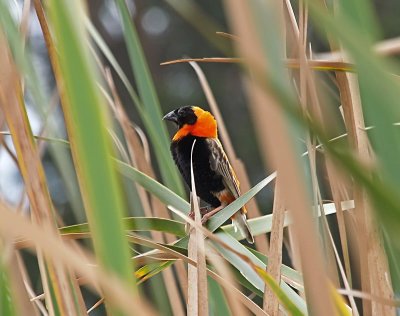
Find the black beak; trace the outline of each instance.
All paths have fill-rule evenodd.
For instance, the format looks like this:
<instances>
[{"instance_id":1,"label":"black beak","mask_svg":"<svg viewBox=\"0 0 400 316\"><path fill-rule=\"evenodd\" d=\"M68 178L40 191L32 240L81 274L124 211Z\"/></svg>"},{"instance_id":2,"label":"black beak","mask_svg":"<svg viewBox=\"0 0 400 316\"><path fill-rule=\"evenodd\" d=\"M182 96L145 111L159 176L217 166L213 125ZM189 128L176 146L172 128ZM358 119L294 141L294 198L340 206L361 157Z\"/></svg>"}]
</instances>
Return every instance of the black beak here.
<instances>
[{"instance_id":1,"label":"black beak","mask_svg":"<svg viewBox=\"0 0 400 316\"><path fill-rule=\"evenodd\" d=\"M163 120L166 120L171 121L177 124L178 124L178 117L174 111L172 111L170 112L163 117Z\"/></svg>"}]
</instances>

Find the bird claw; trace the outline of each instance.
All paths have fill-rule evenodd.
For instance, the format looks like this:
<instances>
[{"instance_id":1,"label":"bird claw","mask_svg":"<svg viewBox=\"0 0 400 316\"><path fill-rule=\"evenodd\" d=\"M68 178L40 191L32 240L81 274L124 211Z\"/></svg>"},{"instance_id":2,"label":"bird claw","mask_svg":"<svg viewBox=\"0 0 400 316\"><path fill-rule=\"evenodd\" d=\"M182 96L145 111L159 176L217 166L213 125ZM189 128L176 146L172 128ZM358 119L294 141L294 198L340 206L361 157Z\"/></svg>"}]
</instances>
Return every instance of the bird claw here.
<instances>
[{"instance_id":1,"label":"bird claw","mask_svg":"<svg viewBox=\"0 0 400 316\"><path fill-rule=\"evenodd\" d=\"M203 220L204 216L212 210L208 207L201 207L200 210L200 214L202 217L202 224L204 224ZM189 212L188 217L191 218L194 222L195 218L195 214L194 210L193 210ZM186 223L186 225L185 229L186 233L189 233L190 231L190 226L192 226L188 223Z\"/></svg>"},{"instance_id":2,"label":"bird claw","mask_svg":"<svg viewBox=\"0 0 400 316\"><path fill-rule=\"evenodd\" d=\"M207 213L211 211L209 207L204 207L200 208L200 213L202 217L206 215ZM195 220L195 214L193 210L188 214L189 215L187 216L193 220Z\"/></svg>"},{"instance_id":3,"label":"bird claw","mask_svg":"<svg viewBox=\"0 0 400 316\"><path fill-rule=\"evenodd\" d=\"M200 213L202 217L201 222L203 226L213 215L214 215L220 211L223 207L224 206L222 206L212 209L208 207L204 207L200 208ZM195 219L195 215L194 211L192 211L187 215L193 220ZM186 223L186 232L189 233L190 231L190 224L188 223Z\"/></svg>"}]
</instances>

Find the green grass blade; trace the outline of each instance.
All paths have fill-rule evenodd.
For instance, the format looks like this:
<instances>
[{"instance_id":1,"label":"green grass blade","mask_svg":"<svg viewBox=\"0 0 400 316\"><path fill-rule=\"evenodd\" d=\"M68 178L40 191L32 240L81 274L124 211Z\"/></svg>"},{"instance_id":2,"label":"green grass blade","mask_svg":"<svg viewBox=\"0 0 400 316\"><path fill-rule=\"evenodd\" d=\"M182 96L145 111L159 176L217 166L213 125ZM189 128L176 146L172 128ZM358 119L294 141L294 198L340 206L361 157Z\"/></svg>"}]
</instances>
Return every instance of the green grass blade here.
<instances>
[{"instance_id":1,"label":"green grass blade","mask_svg":"<svg viewBox=\"0 0 400 316\"><path fill-rule=\"evenodd\" d=\"M135 276L141 281L139 282L143 282L147 280L161 272L165 269L172 265L172 264L176 261L172 260L171 261L161 262L156 262L148 264L144 266L143 266L135 272Z\"/></svg>"},{"instance_id":2,"label":"green grass blade","mask_svg":"<svg viewBox=\"0 0 400 316\"><path fill-rule=\"evenodd\" d=\"M273 214L271 214L249 219L248 223L253 235L255 236L272 232L271 231ZM244 238L239 231L235 231L234 226L231 224L220 227L223 231L233 236L235 239L240 240L244 239ZM324 207L324 214L328 215L336 213L335 203L327 203L323 205ZM342 201L342 210L344 211L354 209L354 203L353 199L348 201ZM284 222L284 227L286 227L292 223L292 220L286 212ZM320 213L319 207L316 211L317 216L321 216L321 211Z\"/></svg>"},{"instance_id":3,"label":"green grass blade","mask_svg":"<svg viewBox=\"0 0 400 316\"><path fill-rule=\"evenodd\" d=\"M262 189L272 181L276 178L276 173L274 173L269 176L261 181L256 185L222 210L213 216L209 221L207 226L210 231L213 232L219 227L227 220L231 217L252 198Z\"/></svg>"},{"instance_id":4,"label":"green grass blade","mask_svg":"<svg viewBox=\"0 0 400 316\"><path fill-rule=\"evenodd\" d=\"M294 283L290 285L301 292L304 292L304 288L302 275L297 271L283 264L281 266L281 274L294 282ZM266 265L268 265L268 258L263 254L259 252L258 251L248 247L246 247L248 250Z\"/></svg>"},{"instance_id":5,"label":"green grass blade","mask_svg":"<svg viewBox=\"0 0 400 316\"><path fill-rule=\"evenodd\" d=\"M4 265L3 262L3 258L0 257L1 260L0 263L0 315L5 315L16 316L17 314L15 307L17 305L15 301L13 296L13 292L10 287L11 285L7 270Z\"/></svg>"},{"instance_id":6,"label":"green grass blade","mask_svg":"<svg viewBox=\"0 0 400 316\"><path fill-rule=\"evenodd\" d=\"M127 240L124 235L123 224L121 219L125 211L116 175L113 168L110 141L106 131L105 106L97 88L94 69L90 62L87 47L83 46L87 42L83 33L83 10L77 1L48 1L49 12L58 49L61 72L63 76L68 104L63 107L75 163L79 166L78 175L89 221L91 228L95 249L100 261L105 267L121 277L132 289L134 285L133 274ZM117 314L117 310L113 308L111 314Z\"/></svg>"},{"instance_id":7,"label":"green grass blade","mask_svg":"<svg viewBox=\"0 0 400 316\"><path fill-rule=\"evenodd\" d=\"M270 288L278 298L281 303L285 308L287 312L291 315L298 316L304 315L302 311L297 307L280 287L272 277L263 269L257 267L256 269L258 274L261 276L264 281Z\"/></svg>"},{"instance_id":8,"label":"green grass blade","mask_svg":"<svg viewBox=\"0 0 400 316\"><path fill-rule=\"evenodd\" d=\"M165 124L161 122L162 114L160 105L151 76L135 27L133 23L126 4L124 0L115 0L121 16L125 40L127 47L131 64L137 84L140 97L144 106L143 110L147 115L149 122L144 122L145 124L153 145L163 181L175 192L184 197L184 190L182 182L177 170L169 153L169 139Z\"/></svg>"},{"instance_id":9,"label":"green grass blade","mask_svg":"<svg viewBox=\"0 0 400 316\"><path fill-rule=\"evenodd\" d=\"M187 214L189 213L190 207L189 203L166 187L152 178L143 173L129 165L119 160L115 160L115 164L119 172L130 179L138 183L142 186L148 191L154 194L163 202L167 205L170 205L179 210Z\"/></svg>"},{"instance_id":10,"label":"green grass blade","mask_svg":"<svg viewBox=\"0 0 400 316\"><path fill-rule=\"evenodd\" d=\"M214 279L209 276L207 281L208 285L209 297L209 307L210 315L216 315L214 316L223 315L229 315L233 314L230 311L227 300L226 299L221 287Z\"/></svg>"},{"instance_id":11,"label":"green grass blade","mask_svg":"<svg viewBox=\"0 0 400 316\"><path fill-rule=\"evenodd\" d=\"M221 255L240 271L247 280L260 291L264 292L264 282L261 277L257 274L251 266L238 256L220 245L214 242L213 245L221 254ZM249 258L256 266L260 267L260 269L265 270L266 266L261 260L235 239L228 235L223 233L217 233L218 237L225 243L231 247L235 250ZM302 313L307 314L307 308L304 300L290 287L286 283L282 281L280 286L283 291Z\"/></svg>"},{"instance_id":12,"label":"green grass blade","mask_svg":"<svg viewBox=\"0 0 400 316\"><path fill-rule=\"evenodd\" d=\"M180 237L184 237L186 235L185 230L184 223L168 219L159 218L139 217L132 217L123 219L123 224L126 230L133 231L158 231L173 234ZM86 222L82 224L73 225L60 228L59 230L61 235L76 233L89 233L90 231L89 226Z\"/></svg>"}]
</instances>

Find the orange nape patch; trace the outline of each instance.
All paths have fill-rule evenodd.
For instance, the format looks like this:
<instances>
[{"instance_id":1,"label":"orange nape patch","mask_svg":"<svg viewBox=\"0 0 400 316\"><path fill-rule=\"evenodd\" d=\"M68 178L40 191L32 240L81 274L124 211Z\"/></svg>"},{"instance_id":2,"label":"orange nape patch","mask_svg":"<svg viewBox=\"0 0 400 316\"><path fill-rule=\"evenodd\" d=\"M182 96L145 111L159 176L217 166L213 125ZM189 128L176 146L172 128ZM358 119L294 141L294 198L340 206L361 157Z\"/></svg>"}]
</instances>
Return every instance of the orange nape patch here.
<instances>
[{"instance_id":1,"label":"orange nape patch","mask_svg":"<svg viewBox=\"0 0 400 316\"><path fill-rule=\"evenodd\" d=\"M217 138L217 124L215 119L211 113L200 108L194 106L192 108L197 118L196 122L192 125L186 124L180 128L174 136L172 141L176 141L180 139L189 134L194 136L210 138Z\"/></svg>"}]
</instances>

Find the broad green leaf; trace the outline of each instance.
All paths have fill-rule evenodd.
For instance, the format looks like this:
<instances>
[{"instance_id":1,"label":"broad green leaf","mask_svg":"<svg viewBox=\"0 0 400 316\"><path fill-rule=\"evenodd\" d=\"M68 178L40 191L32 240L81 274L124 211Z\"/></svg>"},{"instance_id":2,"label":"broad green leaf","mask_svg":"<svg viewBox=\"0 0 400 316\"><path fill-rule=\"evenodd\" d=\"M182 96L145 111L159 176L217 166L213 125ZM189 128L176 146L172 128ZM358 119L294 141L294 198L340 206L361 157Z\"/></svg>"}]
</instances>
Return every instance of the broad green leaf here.
<instances>
[{"instance_id":1,"label":"broad green leaf","mask_svg":"<svg viewBox=\"0 0 400 316\"><path fill-rule=\"evenodd\" d=\"M106 121L105 104L96 85L96 72L91 62L86 44L87 40L83 31L83 9L78 1L52 0L48 2L49 15L59 55L59 63L65 89L65 96L68 102L62 105L66 120L67 130L70 137L71 147L75 162L78 167L78 176L89 222L96 253L102 265L122 278L128 287L134 289L133 274L127 240L124 233L122 218L126 211L123 202L116 174L113 167L110 141L106 129ZM110 312L116 315L120 313L118 308L111 306Z\"/></svg>"}]
</instances>

